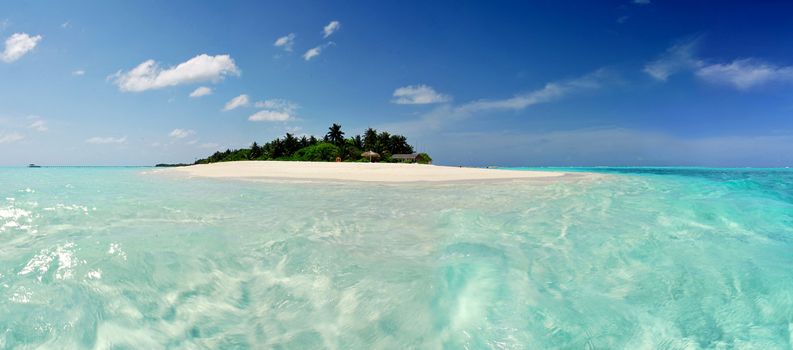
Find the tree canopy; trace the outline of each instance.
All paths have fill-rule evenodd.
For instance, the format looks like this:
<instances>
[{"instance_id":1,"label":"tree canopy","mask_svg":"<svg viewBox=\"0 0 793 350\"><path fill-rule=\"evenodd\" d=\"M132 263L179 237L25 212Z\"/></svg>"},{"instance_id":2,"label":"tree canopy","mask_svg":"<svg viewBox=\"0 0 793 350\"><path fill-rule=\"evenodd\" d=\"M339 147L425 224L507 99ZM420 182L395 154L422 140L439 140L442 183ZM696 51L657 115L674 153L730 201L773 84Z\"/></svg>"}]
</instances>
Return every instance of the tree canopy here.
<instances>
[{"instance_id":1,"label":"tree canopy","mask_svg":"<svg viewBox=\"0 0 793 350\"><path fill-rule=\"evenodd\" d=\"M389 162L392 154L410 154L414 153L414 147L409 144L406 137L401 135L391 134L385 131L379 132L372 128L367 129L363 135L357 135L347 138L340 124L334 123L320 141L315 136L305 136L298 137L288 132L283 138L277 138L261 145L254 141L249 148L232 150L218 151L206 158L197 160L194 164L200 164L229 161L250 160L281 160L304 161L335 161L338 156L344 161L369 161L360 155L365 151L373 151L381 155L379 160ZM423 164L431 159L423 152L419 158Z\"/></svg>"}]
</instances>

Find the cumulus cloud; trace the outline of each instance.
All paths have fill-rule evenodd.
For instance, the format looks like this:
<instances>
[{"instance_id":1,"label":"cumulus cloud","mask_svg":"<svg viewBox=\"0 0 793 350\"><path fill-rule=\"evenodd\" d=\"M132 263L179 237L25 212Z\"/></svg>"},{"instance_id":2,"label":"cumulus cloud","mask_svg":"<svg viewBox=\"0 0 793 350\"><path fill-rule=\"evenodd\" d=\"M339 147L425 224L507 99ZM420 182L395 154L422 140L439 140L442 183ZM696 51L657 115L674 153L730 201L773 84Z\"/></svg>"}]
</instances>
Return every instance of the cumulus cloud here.
<instances>
[{"instance_id":1,"label":"cumulus cloud","mask_svg":"<svg viewBox=\"0 0 793 350\"><path fill-rule=\"evenodd\" d=\"M304 60L308 61L320 55L322 51L328 47L335 45L335 43L333 42L329 42L322 45L318 46L317 46L306 51L303 55Z\"/></svg>"},{"instance_id":2,"label":"cumulus cloud","mask_svg":"<svg viewBox=\"0 0 793 350\"><path fill-rule=\"evenodd\" d=\"M668 77L679 72L688 70L697 69L703 65L702 61L697 58L694 53L699 42L699 38L696 38L688 40L682 41L667 49L665 53L656 60L645 65L644 72L656 79L662 81L666 81Z\"/></svg>"},{"instance_id":3,"label":"cumulus cloud","mask_svg":"<svg viewBox=\"0 0 793 350\"><path fill-rule=\"evenodd\" d=\"M15 33L6 39L4 50L0 55L0 60L1 60L7 63L13 62L19 59L35 48L42 39L41 35L31 36L25 33Z\"/></svg>"},{"instance_id":4,"label":"cumulus cloud","mask_svg":"<svg viewBox=\"0 0 793 350\"><path fill-rule=\"evenodd\" d=\"M579 92L600 89L609 77L609 73L602 69L575 79L547 83L542 88L516 95L510 98L500 99L481 99L458 105L442 105L430 111L417 120L388 125L384 128L414 134L440 129L442 126L472 118L481 113L515 110L521 110L533 105L551 102Z\"/></svg>"},{"instance_id":5,"label":"cumulus cloud","mask_svg":"<svg viewBox=\"0 0 793 350\"><path fill-rule=\"evenodd\" d=\"M40 132L44 132L48 130L48 127L46 121L41 119L35 119L28 127L35 130Z\"/></svg>"},{"instance_id":6,"label":"cumulus cloud","mask_svg":"<svg viewBox=\"0 0 793 350\"><path fill-rule=\"evenodd\" d=\"M175 66L165 69L161 68L154 60L148 60L127 72L120 71L109 77L122 91L137 92L185 84L204 82L218 82L230 75L239 75L240 71L232 58L228 55L220 55L212 56L201 54Z\"/></svg>"},{"instance_id":7,"label":"cumulus cloud","mask_svg":"<svg viewBox=\"0 0 793 350\"><path fill-rule=\"evenodd\" d=\"M294 40L295 40L296 35L293 33L289 33L289 34L282 37L280 37L274 42L274 46L277 47L283 48L284 50L289 52L293 51Z\"/></svg>"},{"instance_id":8,"label":"cumulus cloud","mask_svg":"<svg viewBox=\"0 0 793 350\"><path fill-rule=\"evenodd\" d=\"M450 96L438 93L432 87L425 85L413 85L397 88L393 93L392 103L401 104L429 104L447 102L451 100Z\"/></svg>"},{"instance_id":9,"label":"cumulus cloud","mask_svg":"<svg viewBox=\"0 0 793 350\"><path fill-rule=\"evenodd\" d=\"M196 132L193 130L189 130L176 128L168 135L171 137L177 139L181 139L194 135Z\"/></svg>"},{"instance_id":10,"label":"cumulus cloud","mask_svg":"<svg viewBox=\"0 0 793 350\"><path fill-rule=\"evenodd\" d=\"M126 136L115 138L117 137L100 137L96 136L98 137L92 137L88 139L86 139L85 143L96 144L122 144L126 142L127 138Z\"/></svg>"},{"instance_id":11,"label":"cumulus cloud","mask_svg":"<svg viewBox=\"0 0 793 350\"><path fill-rule=\"evenodd\" d=\"M727 64L713 64L704 66L697 70L696 75L700 78L709 82L728 85L732 86L738 89L747 89L764 84L772 82L793 82L793 66L787 66L781 67L770 64L754 59L739 59Z\"/></svg>"},{"instance_id":12,"label":"cumulus cloud","mask_svg":"<svg viewBox=\"0 0 793 350\"><path fill-rule=\"evenodd\" d=\"M250 104L248 95L244 94L238 96L233 98L224 105L223 111L228 111L241 107L247 106Z\"/></svg>"},{"instance_id":13,"label":"cumulus cloud","mask_svg":"<svg viewBox=\"0 0 793 350\"><path fill-rule=\"evenodd\" d=\"M77 76L81 76L85 75L85 70L79 69L78 70L74 70L72 73L72 75Z\"/></svg>"},{"instance_id":14,"label":"cumulus cloud","mask_svg":"<svg viewBox=\"0 0 793 350\"><path fill-rule=\"evenodd\" d=\"M333 20L335 21L332 21L323 28L323 32L324 38L328 38L332 34L340 29L340 23L341 22Z\"/></svg>"},{"instance_id":15,"label":"cumulus cloud","mask_svg":"<svg viewBox=\"0 0 793 350\"><path fill-rule=\"evenodd\" d=\"M189 97L195 98L207 95L209 95L212 93L212 89L208 87L203 86L196 88L194 91L189 94Z\"/></svg>"},{"instance_id":16,"label":"cumulus cloud","mask_svg":"<svg viewBox=\"0 0 793 350\"><path fill-rule=\"evenodd\" d=\"M296 103L281 99L267 99L269 100L259 101L255 103L255 107L263 109L248 117L248 120L256 122L280 122L293 120L296 118L295 111L300 107Z\"/></svg>"},{"instance_id":17,"label":"cumulus cloud","mask_svg":"<svg viewBox=\"0 0 793 350\"><path fill-rule=\"evenodd\" d=\"M11 143L19 141L25 138L24 137L23 135L17 132L11 132L9 133L0 133L0 144Z\"/></svg>"}]
</instances>

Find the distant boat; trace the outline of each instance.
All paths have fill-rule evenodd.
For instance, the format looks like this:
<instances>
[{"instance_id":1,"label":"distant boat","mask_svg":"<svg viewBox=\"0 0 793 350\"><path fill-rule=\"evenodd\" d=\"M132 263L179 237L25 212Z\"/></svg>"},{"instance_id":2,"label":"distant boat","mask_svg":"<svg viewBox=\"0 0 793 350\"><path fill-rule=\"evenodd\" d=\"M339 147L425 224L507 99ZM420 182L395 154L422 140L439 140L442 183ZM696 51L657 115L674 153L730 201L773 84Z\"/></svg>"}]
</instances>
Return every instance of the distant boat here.
<instances>
[{"instance_id":1,"label":"distant boat","mask_svg":"<svg viewBox=\"0 0 793 350\"><path fill-rule=\"evenodd\" d=\"M27 167L32 168L39 168L41 167L35 164L29 164L29 166Z\"/></svg>"}]
</instances>

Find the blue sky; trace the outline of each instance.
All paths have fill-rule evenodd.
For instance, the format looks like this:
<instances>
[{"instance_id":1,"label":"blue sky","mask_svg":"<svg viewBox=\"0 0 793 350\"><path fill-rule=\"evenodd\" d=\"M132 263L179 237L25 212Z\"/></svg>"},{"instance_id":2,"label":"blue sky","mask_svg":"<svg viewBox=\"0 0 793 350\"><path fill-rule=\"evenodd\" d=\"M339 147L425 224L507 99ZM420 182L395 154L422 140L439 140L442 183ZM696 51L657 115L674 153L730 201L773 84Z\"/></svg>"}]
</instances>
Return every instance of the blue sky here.
<instances>
[{"instance_id":1,"label":"blue sky","mask_svg":"<svg viewBox=\"0 0 793 350\"><path fill-rule=\"evenodd\" d=\"M557 166L626 165L793 166L793 4L782 2L751 3L626 0L616 1L459 2L455 1L407 2L264 2L216 1L54 2L0 2L0 164L144 165L162 162L189 162L220 149L242 147L254 141L266 141L285 133L322 135L333 121L341 123L349 135L370 127L401 133L440 164Z\"/></svg>"}]
</instances>

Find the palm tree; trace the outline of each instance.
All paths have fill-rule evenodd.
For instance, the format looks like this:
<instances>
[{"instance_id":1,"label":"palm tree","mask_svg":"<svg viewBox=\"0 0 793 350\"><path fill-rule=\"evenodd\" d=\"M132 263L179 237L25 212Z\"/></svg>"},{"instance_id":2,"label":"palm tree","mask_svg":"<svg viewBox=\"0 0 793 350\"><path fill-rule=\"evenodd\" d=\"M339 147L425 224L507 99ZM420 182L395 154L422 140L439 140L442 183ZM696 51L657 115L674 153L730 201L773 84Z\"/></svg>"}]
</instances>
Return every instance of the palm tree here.
<instances>
[{"instance_id":1,"label":"palm tree","mask_svg":"<svg viewBox=\"0 0 793 350\"><path fill-rule=\"evenodd\" d=\"M369 128L365 131L363 141L364 147L366 150L373 151L382 151L380 150L376 150L377 138L377 132L375 129Z\"/></svg>"},{"instance_id":2,"label":"palm tree","mask_svg":"<svg viewBox=\"0 0 793 350\"><path fill-rule=\"evenodd\" d=\"M340 146L344 144L344 136L343 138L344 133L341 129L341 125L335 123L329 128L329 132L326 134L325 139L326 142L329 142L337 146Z\"/></svg>"}]
</instances>

